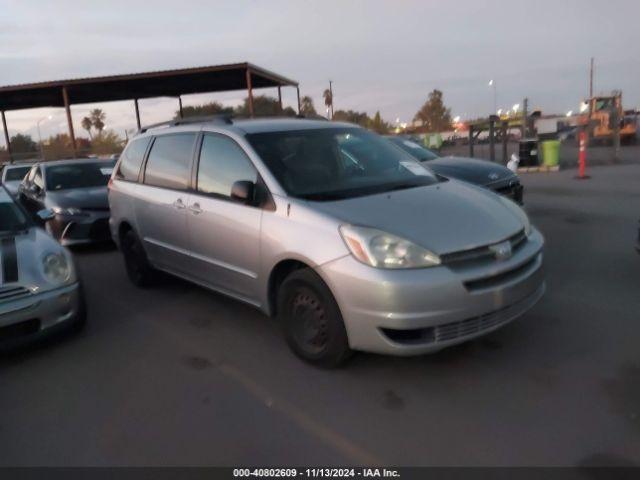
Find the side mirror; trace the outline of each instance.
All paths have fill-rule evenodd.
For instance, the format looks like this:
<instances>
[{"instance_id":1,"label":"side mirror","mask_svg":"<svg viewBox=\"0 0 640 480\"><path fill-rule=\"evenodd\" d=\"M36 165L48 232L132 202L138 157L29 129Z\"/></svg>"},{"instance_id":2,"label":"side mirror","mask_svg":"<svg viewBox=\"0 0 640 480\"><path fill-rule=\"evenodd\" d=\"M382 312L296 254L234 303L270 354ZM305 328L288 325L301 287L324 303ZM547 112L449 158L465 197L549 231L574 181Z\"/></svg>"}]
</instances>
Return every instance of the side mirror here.
<instances>
[{"instance_id":1,"label":"side mirror","mask_svg":"<svg viewBox=\"0 0 640 480\"><path fill-rule=\"evenodd\" d=\"M41 191L40 187L35 184L30 184L25 190L26 190L26 192L32 195L38 195L42 192Z\"/></svg>"},{"instance_id":2,"label":"side mirror","mask_svg":"<svg viewBox=\"0 0 640 480\"><path fill-rule=\"evenodd\" d=\"M245 204L250 204L254 201L255 185L252 181L237 181L232 185L231 194L231 199L239 202Z\"/></svg>"},{"instance_id":3,"label":"side mirror","mask_svg":"<svg viewBox=\"0 0 640 480\"><path fill-rule=\"evenodd\" d=\"M37 212L36 215L39 221L43 222L44 223L55 218L55 213L50 209L42 209Z\"/></svg>"}]
</instances>

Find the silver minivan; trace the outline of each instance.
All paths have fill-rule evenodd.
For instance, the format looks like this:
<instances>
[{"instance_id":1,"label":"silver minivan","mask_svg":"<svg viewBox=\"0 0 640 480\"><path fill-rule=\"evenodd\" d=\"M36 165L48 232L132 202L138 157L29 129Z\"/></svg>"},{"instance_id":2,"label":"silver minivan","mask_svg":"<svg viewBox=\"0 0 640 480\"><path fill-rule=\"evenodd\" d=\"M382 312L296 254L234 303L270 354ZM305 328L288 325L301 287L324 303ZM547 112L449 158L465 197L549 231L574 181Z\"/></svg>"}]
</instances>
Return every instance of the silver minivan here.
<instances>
[{"instance_id":1,"label":"silver minivan","mask_svg":"<svg viewBox=\"0 0 640 480\"><path fill-rule=\"evenodd\" d=\"M161 270L246 302L280 319L288 345L304 360L323 366L337 366L354 350L401 355L412 355L438 351L497 329L530 309L542 297L545 287L542 264L543 239L517 204L479 187L439 177L389 141L355 125L317 120L283 119L235 120L221 119L176 121L142 131L126 146L110 181L111 232L122 252L129 277L139 287L152 284Z\"/></svg>"}]
</instances>

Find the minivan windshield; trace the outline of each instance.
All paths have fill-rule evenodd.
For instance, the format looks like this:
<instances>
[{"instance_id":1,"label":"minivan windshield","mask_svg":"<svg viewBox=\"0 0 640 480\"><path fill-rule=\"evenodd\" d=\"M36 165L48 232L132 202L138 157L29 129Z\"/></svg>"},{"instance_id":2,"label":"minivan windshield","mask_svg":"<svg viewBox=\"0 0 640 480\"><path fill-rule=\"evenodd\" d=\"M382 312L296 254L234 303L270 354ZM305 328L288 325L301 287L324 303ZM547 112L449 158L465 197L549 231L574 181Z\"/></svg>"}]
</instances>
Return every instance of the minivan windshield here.
<instances>
[{"instance_id":1,"label":"minivan windshield","mask_svg":"<svg viewBox=\"0 0 640 480\"><path fill-rule=\"evenodd\" d=\"M246 138L288 194L301 198L320 201L342 199L434 184L438 181L431 173L412 157L376 134L357 128L323 128L315 129L248 134Z\"/></svg>"},{"instance_id":2,"label":"minivan windshield","mask_svg":"<svg viewBox=\"0 0 640 480\"><path fill-rule=\"evenodd\" d=\"M106 186L108 182L116 162L114 160L82 163L72 163L50 166L46 168L46 189L52 191L102 186Z\"/></svg>"}]
</instances>

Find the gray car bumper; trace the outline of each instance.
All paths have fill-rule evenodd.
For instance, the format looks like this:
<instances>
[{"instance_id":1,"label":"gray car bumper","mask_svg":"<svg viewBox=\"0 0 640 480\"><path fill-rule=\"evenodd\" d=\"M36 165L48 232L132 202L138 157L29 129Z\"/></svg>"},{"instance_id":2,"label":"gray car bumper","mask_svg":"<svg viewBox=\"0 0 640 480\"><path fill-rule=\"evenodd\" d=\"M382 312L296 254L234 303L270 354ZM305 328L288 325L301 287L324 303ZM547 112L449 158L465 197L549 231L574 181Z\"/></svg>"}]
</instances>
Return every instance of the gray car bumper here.
<instances>
[{"instance_id":1,"label":"gray car bumper","mask_svg":"<svg viewBox=\"0 0 640 480\"><path fill-rule=\"evenodd\" d=\"M38 294L31 294L6 302L0 303L0 347L9 347L39 338L53 332L70 326L77 322L83 321L85 313L82 289L79 282L69 286Z\"/></svg>"},{"instance_id":2,"label":"gray car bumper","mask_svg":"<svg viewBox=\"0 0 640 480\"><path fill-rule=\"evenodd\" d=\"M445 266L433 268L405 270L387 270L375 269L357 262L353 257L347 256L319 267L317 270L334 293L342 314L348 334L350 346L356 350L398 355L412 355L435 352L452 345L458 344L493 331L526 312L541 298L545 290L544 275L542 265L542 236L535 230L523 248L507 261L454 269Z\"/></svg>"}]
</instances>

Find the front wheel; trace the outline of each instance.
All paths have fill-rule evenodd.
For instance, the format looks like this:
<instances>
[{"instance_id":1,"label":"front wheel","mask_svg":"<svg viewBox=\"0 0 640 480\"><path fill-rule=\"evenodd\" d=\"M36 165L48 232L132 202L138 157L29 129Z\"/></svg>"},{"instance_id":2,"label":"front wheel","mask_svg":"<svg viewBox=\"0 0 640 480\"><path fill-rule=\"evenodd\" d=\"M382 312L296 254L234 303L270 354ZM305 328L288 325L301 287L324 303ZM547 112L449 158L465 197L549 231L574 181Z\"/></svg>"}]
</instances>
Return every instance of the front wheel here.
<instances>
[{"instance_id":1,"label":"front wheel","mask_svg":"<svg viewBox=\"0 0 640 480\"><path fill-rule=\"evenodd\" d=\"M352 351L349 347L347 334L341 314L337 304L329 289L319 276L310 269L302 269L293 272L286 278L279 289L278 302L278 310L280 319L283 326L286 340L292 350L304 360L315 365L327 368L334 368L344 363L351 356Z\"/></svg>"}]
</instances>

